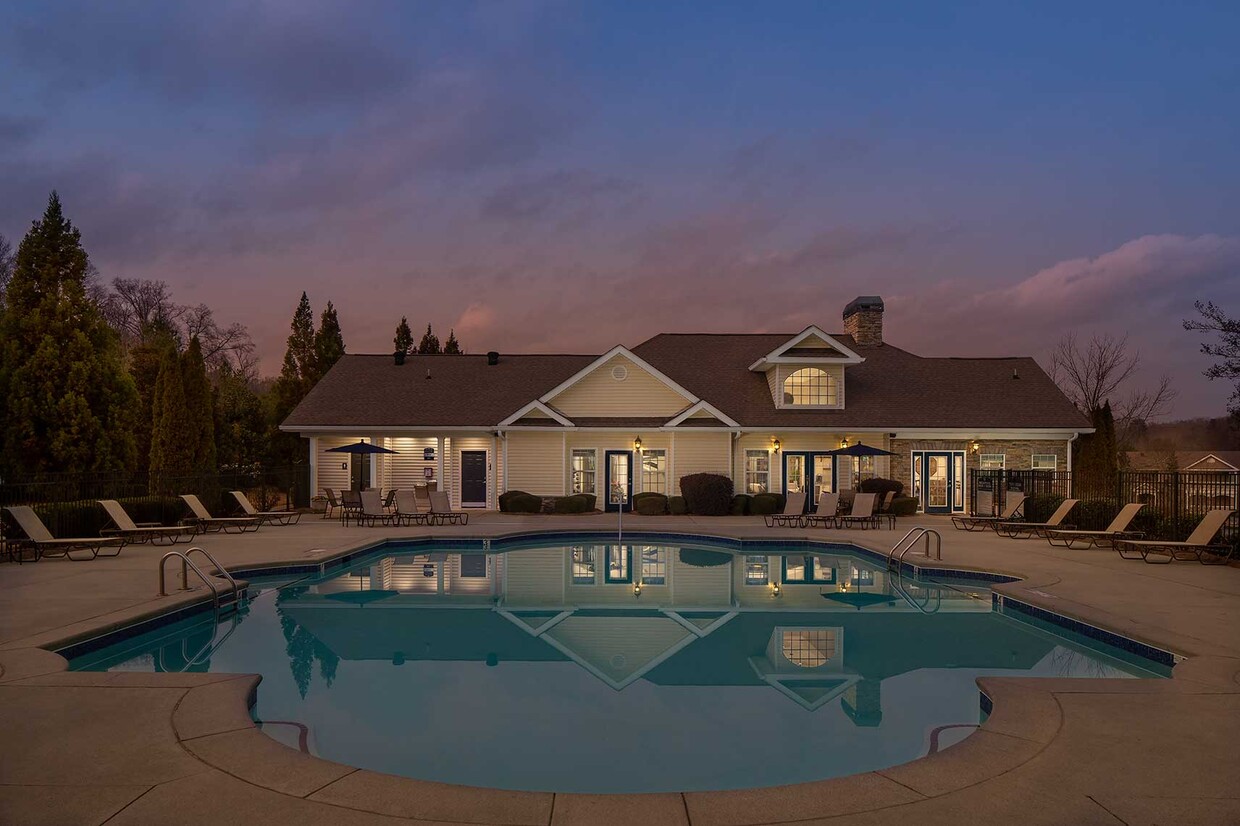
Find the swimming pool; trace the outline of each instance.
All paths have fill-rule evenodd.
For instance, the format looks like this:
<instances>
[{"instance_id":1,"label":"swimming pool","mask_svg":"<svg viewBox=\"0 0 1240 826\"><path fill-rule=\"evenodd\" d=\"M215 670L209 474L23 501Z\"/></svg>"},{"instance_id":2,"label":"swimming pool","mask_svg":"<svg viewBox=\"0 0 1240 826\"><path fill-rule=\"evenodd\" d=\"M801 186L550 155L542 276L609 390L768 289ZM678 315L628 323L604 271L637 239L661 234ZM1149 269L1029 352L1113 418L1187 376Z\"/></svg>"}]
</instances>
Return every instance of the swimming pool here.
<instances>
[{"instance_id":1,"label":"swimming pool","mask_svg":"<svg viewBox=\"0 0 1240 826\"><path fill-rule=\"evenodd\" d=\"M334 571L252 579L249 602L217 623L211 612L73 657L74 670L204 671L263 674L253 715L272 737L330 760L419 779L508 789L600 793L731 789L811 781L887 767L945 748L973 732L985 714L975 681L978 676L1163 677L1170 667L1048 623L1044 613L993 600L987 583L960 578L934 581L890 573L871 554L846 546L788 546L631 536L620 545L585 536L513 543L392 544Z\"/></svg>"}]
</instances>

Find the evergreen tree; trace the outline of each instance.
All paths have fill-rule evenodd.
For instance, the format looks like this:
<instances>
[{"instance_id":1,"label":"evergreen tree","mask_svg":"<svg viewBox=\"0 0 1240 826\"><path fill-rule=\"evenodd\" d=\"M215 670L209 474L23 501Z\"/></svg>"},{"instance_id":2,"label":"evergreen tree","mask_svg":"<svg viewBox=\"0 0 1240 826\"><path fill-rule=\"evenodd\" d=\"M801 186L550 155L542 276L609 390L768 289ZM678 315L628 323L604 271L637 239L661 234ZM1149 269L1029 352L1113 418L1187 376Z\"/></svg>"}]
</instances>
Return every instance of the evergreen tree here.
<instances>
[{"instance_id":1,"label":"evergreen tree","mask_svg":"<svg viewBox=\"0 0 1240 826\"><path fill-rule=\"evenodd\" d=\"M272 460L278 464L291 464L304 461L307 455L299 436L279 431L279 425L301 401L312 386L311 379L316 373L315 333L313 323L313 314L307 297L304 291L293 317L281 371L272 388L268 401L272 426L270 433L270 451Z\"/></svg>"},{"instance_id":2,"label":"evergreen tree","mask_svg":"<svg viewBox=\"0 0 1240 826\"><path fill-rule=\"evenodd\" d=\"M217 471L212 387L208 379L199 339L194 335L180 360L180 364L186 409L187 429L183 435L191 450L190 467L194 473L211 474Z\"/></svg>"},{"instance_id":3,"label":"evergreen tree","mask_svg":"<svg viewBox=\"0 0 1240 826\"><path fill-rule=\"evenodd\" d=\"M396 329L394 341L395 352L400 352L408 355L413 349L413 342L412 333L407 321L407 317L402 316L400 323Z\"/></svg>"},{"instance_id":4,"label":"evergreen tree","mask_svg":"<svg viewBox=\"0 0 1240 826\"><path fill-rule=\"evenodd\" d=\"M431 325L428 323L426 331L419 344L417 350L418 354L439 354L442 352L439 338L433 334Z\"/></svg>"},{"instance_id":5,"label":"evergreen tree","mask_svg":"<svg viewBox=\"0 0 1240 826\"><path fill-rule=\"evenodd\" d=\"M459 343L454 334L454 329L450 329L450 334L444 345L443 350L443 354L461 354L462 352Z\"/></svg>"},{"instance_id":6,"label":"evergreen tree","mask_svg":"<svg viewBox=\"0 0 1240 826\"><path fill-rule=\"evenodd\" d=\"M1091 422L1095 432L1081 437L1079 450L1074 461L1074 470L1079 491L1093 498L1109 496L1117 487L1119 463L1116 428L1111 406L1108 401L1090 413Z\"/></svg>"},{"instance_id":7,"label":"evergreen tree","mask_svg":"<svg viewBox=\"0 0 1240 826\"><path fill-rule=\"evenodd\" d=\"M53 191L42 219L34 223L20 244L5 291L5 311L0 323L0 468L6 475L74 471L121 471L133 469L136 459L134 426L138 412L138 396L133 382L124 368L117 339L88 295L89 262L77 229L64 217L59 197Z\"/></svg>"},{"instance_id":8,"label":"evergreen tree","mask_svg":"<svg viewBox=\"0 0 1240 826\"><path fill-rule=\"evenodd\" d=\"M156 323L150 326L142 336L142 341L129 349L129 372L135 384L138 396L138 414L135 419L134 433L138 467L149 468L153 421L155 417L154 405L155 387L165 351L169 348L177 347L176 333L169 325Z\"/></svg>"},{"instance_id":9,"label":"evergreen tree","mask_svg":"<svg viewBox=\"0 0 1240 826\"><path fill-rule=\"evenodd\" d=\"M164 351L154 393L154 417L151 440L150 473L168 476L187 475L192 470L195 445L190 434L193 430L189 417L180 360L174 347L168 346Z\"/></svg>"},{"instance_id":10,"label":"evergreen tree","mask_svg":"<svg viewBox=\"0 0 1240 826\"><path fill-rule=\"evenodd\" d=\"M259 465L264 461L265 439L265 418L262 403L244 376L225 362L217 372L214 389L215 433L217 463L221 468L242 469Z\"/></svg>"},{"instance_id":11,"label":"evergreen tree","mask_svg":"<svg viewBox=\"0 0 1240 826\"><path fill-rule=\"evenodd\" d=\"M328 301L321 315L320 325L314 339L315 358L313 372L307 376L308 384L307 393L345 353L345 345L337 314L332 302Z\"/></svg>"}]
</instances>

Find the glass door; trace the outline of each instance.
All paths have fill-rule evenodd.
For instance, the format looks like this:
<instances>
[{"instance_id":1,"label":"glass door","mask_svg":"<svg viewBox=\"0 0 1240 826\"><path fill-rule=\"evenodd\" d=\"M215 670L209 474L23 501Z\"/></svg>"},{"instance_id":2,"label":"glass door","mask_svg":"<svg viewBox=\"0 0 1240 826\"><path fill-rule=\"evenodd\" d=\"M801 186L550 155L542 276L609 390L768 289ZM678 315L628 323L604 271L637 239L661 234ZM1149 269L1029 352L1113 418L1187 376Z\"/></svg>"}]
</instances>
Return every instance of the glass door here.
<instances>
[{"instance_id":1,"label":"glass door","mask_svg":"<svg viewBox=\"0 0 1240 826\"><path fill-rule=\"evenodd\" d=\"M833 492L835 488L834 457L826 455L815 455L813 459L814 477L812 506L816 507L821 494Z\"/></svg>"},{"instance_id":2,"label":"glass door","mask_svg":"<svg viewBox=\"0 0 1240 826\"><path fill-rule=\"evenodd\" d=\"M953 489L952 458L951 453L934 453L926 452L924 462L924 512L929 513L947 513L951 511Z\"/></svg>"},{"instance_id":3,"label":"glass door","mask_svg":"<svg viewBox=\"0 0 1240 826\"><path fill-rule=\"evenodd\" d=\"M807 488L807 466L809 462L809 455L802 453L784 453L783 488L785 495L796 493L809 492Z\"/></svg>"},{"instance_id":4,"label":"glass door","mask_svg":"<svg viewBox=\"0 0 1240 826\"><path fill-rule=\"evenodd\" d=\"M606 490L605 511L629 510L632 493L632 454L627 451L607 451L605 458L605 482Z\"/></svg>"}]
</instances>

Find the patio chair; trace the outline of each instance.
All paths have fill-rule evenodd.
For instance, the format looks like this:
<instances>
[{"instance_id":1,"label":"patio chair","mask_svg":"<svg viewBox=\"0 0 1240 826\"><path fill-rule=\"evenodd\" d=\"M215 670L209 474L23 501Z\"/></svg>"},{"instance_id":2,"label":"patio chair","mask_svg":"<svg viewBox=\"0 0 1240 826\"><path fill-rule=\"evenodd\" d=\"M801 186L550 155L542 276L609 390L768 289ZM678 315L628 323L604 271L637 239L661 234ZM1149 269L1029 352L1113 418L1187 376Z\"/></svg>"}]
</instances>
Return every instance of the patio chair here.
<instances>
[{"instance_id":1,"label":"patio chair","mask_svg":"<svg viewBox=\"0 0 1240 826\"><path fill-rule=\"evenodd\" d=\"M183 494L180 498L186 503L192 515L185 520L190 524L195 525L202 531L219 531L228 532L234 530L239 533L257 530L262 524L261 518L253 517L213 517L201 502L195 494Z\"/></svg>"},{"instance_id":2,"label":"patio chair","mask_svg":"<svg viewBox=\"0 0 1240 826\"><path fill-rule=\"evenodd\" d=\"M1192 534L1183 542L1160 540L1117 540L1112 544L1124 559L1140 558L1149 564L1168 564L1173 560L1194 559L1202 564L1229 564L1235 552L1235 544L1210 544L1226 522L1236 512L1231 509L1215 509L1207 512ZM1207 554L1215 558L1208 563L1205 558ZM1159 559L1156 563L1150 558L1155 554Z\"/></svg>"},{"instance_id":3,"label":"patio chair","mask_svg":"<svg viewBox=\"0 0 1240 826\"><path fill-rule=\"evenodd\" d=\"M377 523L385 525L390 525L394 523L394 516L384 511L379 491L374 489L359 492L360 508L353 516L359 525L373 526Z\"/></svg>"},{"instance_id":4,"label":"patio chair","mask_svg":"<svg viewBox=\"0 0 1240 826\"><path fill-rule=\"evenodd\" d=\"M26 540L20 540L10 537L5 542L34 547L36 560L46 557L63 557L75 562L98 558L103 547L115 547L115 553L101 554L107 556L118 556L126 541L120 537L70 538L55 538L30 506L13 506L6 508L26 536ZM72 555L74 551L90 552L90 557L76 557Z\"/></svg>"},{"instance_id":5,"label":"patio chair","mask_svg":"<svg viewBox=\"0 0 1240 826\"><path fill-rule=\"evenodd\" d=\"M120 537L127 542L140 543L149 542L153 544L176 544L183 539L188 540L197 534L197 528L192 525L165 526L159 523L145 522L136 524L117 500L98 500L115 527L102 529L100 535Z\"/></svg>"},{"instance_id":6,"label":"patio chair","mask_svg":"<svg viewBox=\"0 0 1240 826\"><path fill-rule=\"evenodd\" d=\"M847 514L838 516L837 520L841 526L847 526L858 525L864 529L872 526L876 527L878 523L878 518L874 513L874 507L876 495L872 493L857 493L854 498L851 511Z\"/></svg>"},{"instance_id":7,"label":"patio chair","mask_svg":"<svg viewBox=\"0 0 1240 826\"><path fill-rule=\"evenodd\" d=\"M431 515L419 509L414 491L410 490L396 490L394 499L395 509L394 517L398 523L403 525L416 524L429 524Z\"/></svg>"},{"instance_id":8,"label":"patio chair","mask_svg":"<svg viewBox=\"0 0 1240 826\"><path fill-rule=\"evenodd\" d=\"M382 506L385 511L393 512L395 508L395 499L396 489L389 489L383 501L383 505Z\"/></svg>"},{"instance_id":9,"label":"patio chair","mask_svg":"<svg viewBox=\"0 0 1240 826\"><path fill-rule=\"evenodd\" d=\"M333 490L329 488L323 488L326 504L323 517L324 519L333 518L333 511L343 509Z\"/></svg>"},{"instance_id":10,"label":"patio chair","mask_svg":"<svg viewBox=\"0 0 1240 826\"><path fill-rule=\"evenodd\" d=\"M300 511L257 511L244 492L235 490L230 492L246 516L259 518L264 524L288 525L297 524L301 515Z\"/></svg>"},{"instance_id":11,"label":"patio chair","mask_svg":"<svg viewBox=\"0 0 1240 826\"><path fill-rule=\"evenodd\" d=\"M896 519L894 514L891 509L896 493L894 490L889 490L884 493L875 509L876 517L876 522L884 519L888 520L889 528L894 529L896 524Z\"/></svg>"},{"instance_id":12,"label":"patio chair","mask_svg":"<svg viewBox=\"0 0 1240 826\"><path fill-rule=\"evenodd\" d=\"M1004 511L1001 515L976 516L972 515L968 516L961 515L952 517L954 528L968 531L983 530L994 528L1002 522L1012 521L1017 517L1017 513L1023 508L1026 497L1022 492L1013 495Z\"/></svg>"},{"instance_id":13,"label":"patio chair","mask_svg":"<svg viewBox=\"0 0 1240 826\"><path fill-rule=\"evenodd\" d=\"M807 527L813 527L820 524L824 527L838 527L839 493L820 493L817 507L814 513L806 515L803 519L804 523Z\"/></svg>"},{"instance_id":14,"label":"patio chair","mask_svg":"<svg viewBox=\"0 0 1240 826\"><path fill-rule=\"evenodd\" d=\"M1084 543L1081 548L1097 547L1105 543L1111 545L1118 539L1142 539L1145 533L1138 531L1129 531L1128 526L1139 511L1145 506L1141 503L1129 503L1124 506L1106 529L1090 531L1058 529L1046 532L1049 544L1076 549L1078 541Z\"/></svg>"},{"instance_id":15,"label":"patio chair","mask_svg":"<svg viewBox=\"0 0 1240 826\"><path fill-rule=\"evenodd\" d=\"M447 493L440 490L432 490L430 494L430 513L440 525L445 523L467 525L469 518L469 513L462 511L453 511Z\"/></svg>"},{"instance_id":16,"label":"patio chair","mask_svg":"<svg viewBox=\"0 0 1240 826\"><path fill-rule=\"evenodd\" d=\"M1045 522L1002 522L995 525L996 532L1009 538L1028 538L1032 536L1046 537L1049 531L1053 529L1061 529L1070 530L1075 529L1074 525L1066 524L1062 522L1075 507L1079 500L1073 499L1065 499Z\"/></svg>"},{"instance_id":17,"label":"patio chair","mask_svg":"<svg viewBox=\"0 0 1240 826\"><path fill-rule=\"evenodd\" d=\"M767 527L781 526L788 527L799 526L802 522L807 496L804 491L787 493L785 507L781 513L766 515L764 520Z\"/></svg>"},{"instance_id":18,"label":"patio chair","mask_svg":"<svg viewBox=\"0 0 1240 826\"><path fill-rule=\"evenodd\" d=\"M361 512L362 504L359 491L351 490L341 490L342 523L346 525L351 517L355 517Z\"/></svg>"}]
</instances>

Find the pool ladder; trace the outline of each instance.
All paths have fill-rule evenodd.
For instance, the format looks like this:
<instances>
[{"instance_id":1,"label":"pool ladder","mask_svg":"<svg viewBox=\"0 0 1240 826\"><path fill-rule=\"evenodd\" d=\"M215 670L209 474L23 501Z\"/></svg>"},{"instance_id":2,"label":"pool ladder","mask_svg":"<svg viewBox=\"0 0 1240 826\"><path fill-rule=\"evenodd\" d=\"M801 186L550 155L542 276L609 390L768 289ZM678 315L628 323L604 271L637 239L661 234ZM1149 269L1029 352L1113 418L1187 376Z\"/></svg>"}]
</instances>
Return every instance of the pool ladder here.
<instances>
[{"instance_id":1,"label":"pool ladder","mask_svg":"<svg viewBox=\"0 0 1240 826\"><path fill-rule=\"evenodd\" d=\"M196 546L184 551L168 551L161 559L159 567L159 596L167 596L165 574L167 560L178 557L181 561L181 591L189 590L188 581L188 572L191 568L210 589L212 593L215 613L218 619L222 606L221 593L213 578L206 575L194 562L190 557L195 553L202 554L231 585L232 604L236 605L242 598L242 592L233 576L206 550Z\"/></svg>"},{"instance_id":2,"label":"pool ladder","mask_svg":"<svg viewBox=\"0 0 1240 826\"><path fill-rule=\"evenodd\" d=\"M908 531L903 538L894 545L887 554L887 568L900 570L905 556L921 540L924 544L924 553L927 558L931 558L931 539L934 539L934 559L941 561L941 536L936 529L917 526Z\"/></svg>"}]
</instances>

